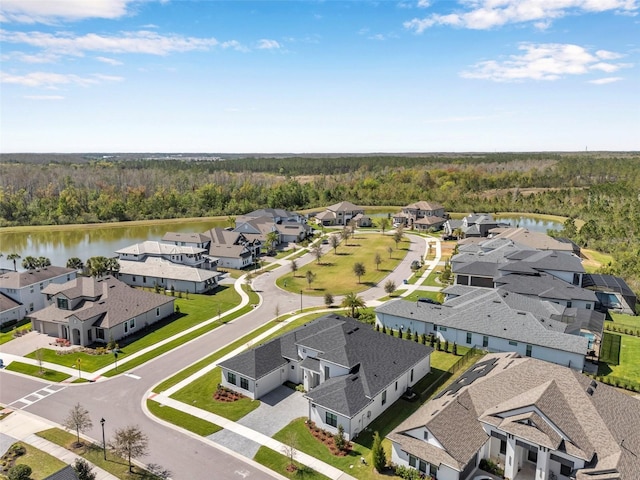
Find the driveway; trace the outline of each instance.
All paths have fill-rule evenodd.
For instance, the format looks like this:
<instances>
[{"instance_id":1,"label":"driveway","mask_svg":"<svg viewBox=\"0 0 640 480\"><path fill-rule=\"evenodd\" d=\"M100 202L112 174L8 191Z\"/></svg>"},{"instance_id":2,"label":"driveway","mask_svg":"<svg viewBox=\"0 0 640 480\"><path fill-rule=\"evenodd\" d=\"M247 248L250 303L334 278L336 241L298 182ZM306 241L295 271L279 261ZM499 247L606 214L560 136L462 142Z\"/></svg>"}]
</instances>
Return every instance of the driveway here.
<instances>
[{"instance_id":1,"label":"driveway","mask_svg":"<svg viewBox=\"0 0 640 480\"><path fill-rule=\"evenodd\" d=\"M55 340L55 338L47 335L32 331L0 346L0 353L6 353L20 356L24 356L40 348L51 348L51 346Z\"/></svg>"},{"instance_id":2,"label":"driveway","mask_svg":"<svg viewBox=\"0 0 640 480\"><path fill-rule=\"evenodd\" d=\"M280 386L260 399L261 406L236 422L270 437L283 428L296 418L305 417L308 413L308 401L303 398L303 394L284 386ZM209 439L231 450L241 454L249 458L253 457L261 445L245 437L227 430L222 430L209 436Z\"/></svg>"}]
</instances>

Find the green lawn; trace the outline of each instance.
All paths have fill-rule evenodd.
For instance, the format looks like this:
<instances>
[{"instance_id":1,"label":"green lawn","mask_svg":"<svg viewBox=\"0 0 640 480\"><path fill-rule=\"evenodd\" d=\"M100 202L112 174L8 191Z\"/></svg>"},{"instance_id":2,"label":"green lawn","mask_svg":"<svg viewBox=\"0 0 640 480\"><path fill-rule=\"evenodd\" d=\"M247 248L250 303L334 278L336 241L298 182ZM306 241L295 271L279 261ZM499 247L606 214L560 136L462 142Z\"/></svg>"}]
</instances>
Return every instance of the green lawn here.
<instances>
[{"instance_id":1,"label":"green lawn","mask_svg":"<svg viewBox=\"0 0 640 480\"><path fill-rule=\"evenodd\" d=\"M222 429L222 427L168 406L163 405L153 400L147 400L147 406L152 414L159 418L188 430L200 436L208 436Z\"/></svg>"},{"instance_id":2,"label":"green lawn","mask_svg":"<svg viewBox=\"0 0 640 480\"><path fill-rule=\"evenodd\" d=\"M12 445L9 450L10 452L14 445L20 445L24 447L26 451L24 455L17 457L15 465L22 464L30 466L32 470L30 477L31 480L42 480L65 467L66 463L30 445L19 443ZM1 470L0 471L0 475L8 473Z\"/></svg>"},{"instance_id":3,"label":"green lawn","mask_svg":"<svg viewBox=\"0 0 640 480\"><path fill-rule=\"evenodd\" d=\"M304 294L320 296L328 292L334 295L342 295L352 292L361 292L375 285L391 272L408 252L409 241L400 242L397 250L392 236L379 234L361 234L349 238L348 242L341 241L336 253L332 250L321 257L320 262L314 261L299 269L294 275L290 271L276 280L279 287L294 293L298 293L302 290ZM353 272L353 265L360 261L365 267L366 273L359 279ZM312 271L316 276L310 287L306 279L306 271ZM380 254L382 261L378 270L374 262L376 252ZM387 249L390 245L394 250L390 259Z\"/></svg>"},{"instance_id":4,"label":"green lawn","mask_svg":"<svg viewBox=\"0 0 640 480\"><path fill-rule=\"evenodd\" d=\"M45 431L38 432L37 435L69 450L84 458L91 463L103 469L122 480L156 480L157 477L138 467L134 466L132 475L128 471L128 464L126 460L116 456L109 450L107 450L107 461L104 460L102 446L93 444L85 445L78 448L74 446L76 439L75 435L57 428L53 428Z\"/></svg>"},{"instance_id":5,"label":"green lawn","mask_svg":"<svg viewBox=\"0 0 640 480\"><path fill-rule=\"evenodd\" d=\"M420 298L429 298L435 301L439 302L439 298L440 294L439 292L434 292L428 291L418 290L405 297L402 297L403 300L411 302L416 302Z\"/></svg>"},{"instance_id":6,"label":"green lawn","mask_svg":"<svg viewBox=\"0 0 640 480\"><path fill-rule=\"evenodd\" d=\"M619 361L617 365L613 362L602 365L599 374L605 376L610 375L618 378L630 380L639 385L640 381L640 337L625 335L618 335L605 332L603 342L603 348L609 336L620 338ZM601 355L602 361L606 361L603 355Z\"/></svg>"},{"instance_id":7,"label":"green lawn","mask_svg":"<svg viewBox=\"0 0 640 480\"><path fill-rule=\"evenodd\" d=\"M621 314L613 313L609 312L609 316L611 317L611 322L606 322L605 327L608 325L611 326L615 326L624 328L628 327L628 328L636 330L640 330L640 316L636 316Z\"/></svg>"},{"instance_id":8,"label":"green lawn","mask_svg":"<svg viewBox=\"0 0 640 480\"><path fill-rule=\"evenodd\" d=\"M119 360L194 326L216 316L219 310L221 314L239 304L240 297L233 287L220 287L214 295L202 295L190 294L188 298L176 299L176 304L180 309L180 316L171 322L160 322L160 327L150 332L133 342L120 347L121 352L118 357ZM114 356L110 354L100 355L95 355L79 352L63 355L57 355L55 351L50 349L43 349L43 360L69 367L77 367L77 359L81 360L81 369L86 372L92 372L114 363ZM211 329L215 328L218 324L211 324L208 329L204 329L198 334L202 334ZM154 351L145 361L161 353ZM35 358L35 351L27 355L28 358ZM226 317L225 322L231 319ZM184 339L180 343L188 341Z\"/></svg>"},{"instance_id":9,"label":"green lawn","mask_svg":"<svg viewBox=\"0 0 640 480\"><path fill-rule=\"evenodd\" d=\"M294 480L324 480L329 478L306 466L296 462L294 457L294 462L299 468L294 472L287 471L287 467L289 463L289 458L281 453L276 452L267 447L261 446L254 457L255 461L287 478Z\"/></svg>"},{"instance_id":10,"label":"green lawn","mask_svg":"<svg viewBox=\"0 0 640 480\"><path fill-rule=\"evenodd\" d=\"M603 335L600 356L601 361L605 362L610 365L618 365L620 362L621 336L617 334L613 334L606 331Z\"/></svg>"},{"instance_id":11,"label":"green lawn","mask_svg":"<svg viewBox=\"0 0 640 480\"><path fill-rule=\"evenodd\" d=\"M31 328L31 320L24 320L19 322L15 326L10 328L5 331L4 330L0 331L0 345L10 341L14 338L13 335L15 331L22 331L27 330Z\"/></svg>"},{"instance_id":12,"label":"green lawn","mask_svg":"<svg viewBox=\"0 0 640 480\"><path fill-rule=\"evenodd\" d=\"M45 369L41 372L39 366L13 361L6 368L6 370L17 372L54 382L62 382L71 376L61 372Z\"/></svg>"},{"instance_id":13,"label":"green lawn","mask_svg":"<svg viewBox=\"0 0 640 480\"><path fill-rule=\"evenodd\" d=\"M255 409L260 405L260 401L246 398L233 402L223 402L214 400L213 396L216 392L217 386L221 381L221 369L217 367L211 371L192 382L170 397L177 400L224 417L234 421L238 420Z\"/></svg>"}]
</instances>

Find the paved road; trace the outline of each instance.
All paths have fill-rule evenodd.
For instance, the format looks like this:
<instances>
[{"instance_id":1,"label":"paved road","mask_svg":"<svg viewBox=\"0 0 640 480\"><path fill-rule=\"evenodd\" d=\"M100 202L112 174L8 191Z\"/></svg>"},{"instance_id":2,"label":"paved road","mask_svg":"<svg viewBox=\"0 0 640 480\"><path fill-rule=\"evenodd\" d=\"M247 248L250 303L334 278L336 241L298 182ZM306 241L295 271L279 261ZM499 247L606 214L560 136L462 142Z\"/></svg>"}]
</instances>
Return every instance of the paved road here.
<instances>
[{"instance_id":1,"label":"paved road","mask_svg":"<svg viewBox=\"0 0 640 480\"><path fill-rule=\"evenodd\" d=\"M253 282L253 288L261 294L261 304L248 314L208 333L129 372L106 381L93 384L70 385L25 407L22 402L16 406L55 422L62 423L72 405L79 402L90 411L94 422L94 428L86 434L99 442L102 436L98 419L105 418L105 432L108 439L116 429L135 423L149 436L149 456L140 459L147 463L157 463L170 470L174 480L186 480L216 478L232 479L237 478L264 479L280 477L252 462L208 445L194 435L186 435L163 425L145 416L142 406L150 389L163 379L230 343L271 320L275 315L276 307L280 314L300 309L301 295L283 291L275 285L275 279L291 271L288 262L277 269L259 276ZM37 380L0 371L0 403L7 405L47 385ZM409 236L411 242L410 253L389 276L398 286L411 274L410 261L425 255L426 243L421 237ZM380 285L360 294L367 303L384 295L385 278ZM302 296L303 308L324 305L323 298ZM311 253L295 260L300 267L315 260Z\"/></svg>"}]
</instances>

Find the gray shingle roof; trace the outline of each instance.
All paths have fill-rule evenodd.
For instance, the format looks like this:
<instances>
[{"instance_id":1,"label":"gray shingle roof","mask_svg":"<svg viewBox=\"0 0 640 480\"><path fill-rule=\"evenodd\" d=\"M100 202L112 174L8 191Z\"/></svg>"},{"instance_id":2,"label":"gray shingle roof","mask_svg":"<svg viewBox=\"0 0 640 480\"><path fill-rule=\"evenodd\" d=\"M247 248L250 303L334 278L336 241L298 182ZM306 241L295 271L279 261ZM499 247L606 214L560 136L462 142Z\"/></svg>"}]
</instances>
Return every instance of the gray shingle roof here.
<instances>
[{"instance_id":1,"label":"gray shingle roof","mask_svg":"<svg viewBox=\"0 0 640 480\"><path fill-rule=\"evenodd\" d=\"M388 435L389 439L398 443L403 450L425 460L436 464L445 463L460 471L488 439L481 426L482 422L501 427L537 444L551 444L555 448L560 445L559 435L564 438L563 446L570 455L594 461L593 465L578 472L577 479L610 478L635 479L640 469L640 401L565 367L531 358L520 358L517 354L491 354L470 368L453 386L423 406ZM444 450L410 436L411 429L426 428L441 442ZM609 471L613 476L585 476Z\"/></svg>"},{"instance_id":2,"label":"gray shingle roof","mask_svg":"<svg viewBox=\"0 0 640 480\"><path fill-rule=\"evenodd\" d=\"M180 242L202 244L210 241L210 238L200 233L193 233L171 232L166 232L161 240L165 242Z\"/></svg>"},{"instance_id":3,"label":"gray shingle roof","mask_svg":"<svg viewBox=\"0 0 640 480\"><path fill-rule=\"evenodd\" d=\"M280 338L277 338L258 347L250 349L225 361L220 363L221 366L235 372L254 380L258 380L265 375L289 363L281 354L281 349Z\"/></svg>"},{"instance_id":4,"label":"gray shingle roof","mask_svg":"<svg viewBox=\"0 0 640 480\"><path fill-rule=\"evenodd\" d=\"M76 472L70 464L60 470L46 477L44 480L78 480L78 476Z\"/></svg>"},{"instance_id":5,"label":"gray shingle roof","mask_svg":"<svg viewBox=\"0 0 640 480\"><path fill-rule=\"evenodd\" d=\"M525 295L536 296L542 298L552 298L560 300L581 300L591 302L596 302L597 298L594 292L565 282L549 274L543 273L535 275L515 275L513 274L505 275L495 279L496 286L508 291Z\"/></svg>"},{"instance_id":6,"label":"gray shingle roof","mask_svg":"<svg viewBox=\"0 0 640 480\"><path fill-rule=\"evenodd\" d=\"M77 270L55 266L50 266L45 268L21 272L11 271L6 272L0 275L0 287L5 288L11 288L18 289L63 275L74 272Z\"/></svg>"}]
</instances>

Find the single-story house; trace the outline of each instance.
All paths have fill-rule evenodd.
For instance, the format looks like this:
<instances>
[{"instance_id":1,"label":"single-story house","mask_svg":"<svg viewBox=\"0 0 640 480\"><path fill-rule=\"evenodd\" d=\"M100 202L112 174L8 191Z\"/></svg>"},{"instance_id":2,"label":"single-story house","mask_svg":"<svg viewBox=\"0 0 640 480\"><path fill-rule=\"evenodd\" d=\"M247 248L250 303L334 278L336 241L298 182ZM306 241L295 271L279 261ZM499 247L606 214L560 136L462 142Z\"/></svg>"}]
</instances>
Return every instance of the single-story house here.
<instances>
[{"instance_id":1,"label":"single-story house","mask_svg":"<svg viewBox=\"0 0 640 480\"><path fill-rule=\"evenodd\" d=\"M500 353L486 356L475 364L444 391L424 405L387 435L392 444L392 463L410 467L439 480L470 480L483 472L475 470L483 459L492 461L504 468L504 478L512 479L561 480L635 480L640 470L640 400L565 367L512 353Z\"/></svg>"},{"instance_id":2,"label":"single-story house","mask_svg":"<svg viewBox=\"0 0 640 480\"><path fill-rule=\"evenodd\" d=\"M344 201L330 206L324 211L315 216L317 224L325 226L345 226L355 217L359 214L365 215L365 210L361 207L357 206L352 203L347 201Z\"/></svg>"},{"instance_id":3,"label":"single-story house","mask_svg":"<svg viewBox=\"0 0 640 480\"><path fill-rule=\"evenodd\" d=\"M324 316L281 336L220 363L222 374L222 385L254 399L258 399L286 381L303 385L309 402L309 419L315 422L319 427L335 433L339 425L343 426L346 438L353 439L377 417L430 371L430 347L414 342L410 342L375 331L372 327L349 318L331 314Z\"/></svg>"},{"instance_id":4,"label":"single-story house","mask_svg":"<svg viewBox=\"0 0 640 480\"><path fill-rule=\"evenodd\" d=\"M50 284L62 284L77 277L77 270L55 266L49 266L41 268L18 272L4 270L0 275L0 293L13 302L3 301L0 307L0 324L6 320L21 319L35 311L42 309L47 305L41 291Z\"/></svg>"},{"instance_id":5,"label":"single-story house","mask_svg":"<svg viewBox=\"0 0 640 480\"><path fill-rule=\"evenodd\" d=\"M147 326L167 317L174 312L174 297L157 294L135 289L108 275L102 278L86 277L79 277L63 284L51 284L41 291L49 306L30 315L34 330L58 338L68 339L74 345L88 346L93 343L107 343L111 340L117 341L142 329Z\"/></svg>"},{"instance_id":6,"label":"single-story house","mask_svg":"<svg viewBox=\"0 0 640 480\"><path fill-rule=\"evenodd\" d=\"M490 351L514 351L523 355L556 363L582 371L590 344L588 334L598 335L598 331L583 331L583 326L590 324L585 319L565 316L566 307L549 302L545 302L513 293L491 289L475 288L465 294L446 301L443 305L435 305L398 299L390 301L376 308L376 322L394 330L410 330L419 334L434 335L442 341Z\"/></svg>"}]
</instances>

